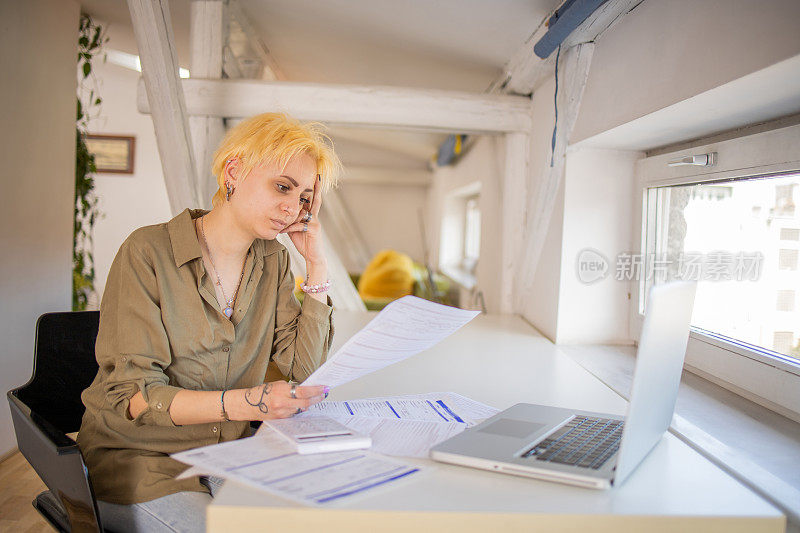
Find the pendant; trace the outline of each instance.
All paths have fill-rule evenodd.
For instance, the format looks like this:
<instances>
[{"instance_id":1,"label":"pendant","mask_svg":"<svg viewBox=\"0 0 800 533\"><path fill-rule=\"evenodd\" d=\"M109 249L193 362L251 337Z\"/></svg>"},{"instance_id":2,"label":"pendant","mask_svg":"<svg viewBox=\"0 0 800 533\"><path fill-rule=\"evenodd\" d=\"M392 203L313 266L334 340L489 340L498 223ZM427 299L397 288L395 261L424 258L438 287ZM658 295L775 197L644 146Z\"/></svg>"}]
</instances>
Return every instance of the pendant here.
<instances>
[{"instance_id":1,"label":"pendant","mask_svg":"<svg viewBox=\"0 0 800 533\"><path fill-rule=\"evenodd\" d=\"M230 318L232 316L233 310L230 306L228 306L223 309L223 311L224 315L228 318Z\"/></svg>"}]
</instances>

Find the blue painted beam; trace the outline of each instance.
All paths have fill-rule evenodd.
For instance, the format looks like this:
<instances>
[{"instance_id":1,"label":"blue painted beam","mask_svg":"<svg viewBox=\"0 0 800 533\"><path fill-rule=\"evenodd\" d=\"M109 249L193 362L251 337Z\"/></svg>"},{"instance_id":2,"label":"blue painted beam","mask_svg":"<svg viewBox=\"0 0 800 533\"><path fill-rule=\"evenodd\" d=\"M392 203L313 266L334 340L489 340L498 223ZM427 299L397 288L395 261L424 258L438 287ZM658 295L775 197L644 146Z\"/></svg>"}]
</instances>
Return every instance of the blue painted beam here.
<instances>
[{"instance_id":1,"label":"blue painted beam","mask_svg":"<svg viewBox=\"0 0 800 533\"><path fill-rule=\"evenodd\" d=\"M538 57L545 59L582 23L598 8L608 0L567 0L548 21L548 30L545 34L534 46L534 52Z\"/></svg>"}]
</instances>

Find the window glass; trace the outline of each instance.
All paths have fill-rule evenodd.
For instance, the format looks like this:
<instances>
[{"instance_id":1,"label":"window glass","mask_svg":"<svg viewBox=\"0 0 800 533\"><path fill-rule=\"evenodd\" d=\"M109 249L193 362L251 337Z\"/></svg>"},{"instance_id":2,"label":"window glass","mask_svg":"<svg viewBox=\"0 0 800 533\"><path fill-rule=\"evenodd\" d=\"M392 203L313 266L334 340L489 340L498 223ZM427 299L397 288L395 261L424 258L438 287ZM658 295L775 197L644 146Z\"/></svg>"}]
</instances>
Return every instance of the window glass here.
<instances>
[{"instance_id":1,"label":"window glass","mask_svg":"<svg viewBox=\"0 0 800 533\"><path fill-rule=\"evenodd\" d=\"M464 253L463 257L462 266L469 274L474 274L480 252L480 239L481 217L479 206L479 196L474 196L467 199L465 205Z\"/></svg>"},{"instance_id":2,"label":"window glass","mask_svg":"<svg viewBox=\"0 0 800 533\"><path fill-rule=\"evenodd\" d=\"M775 177L758 177L717 182L651 188L647 190L647 251L642 279L642 292L650 284L675 279L691 279L699 281L692 323L694 327L763 349L767 353L791 361L800 362L800 310L795 304L795 291L800 285L800 273L798 269L800 214L795 208L800 188L800 173Z\"/></svg>"}]
</instances>

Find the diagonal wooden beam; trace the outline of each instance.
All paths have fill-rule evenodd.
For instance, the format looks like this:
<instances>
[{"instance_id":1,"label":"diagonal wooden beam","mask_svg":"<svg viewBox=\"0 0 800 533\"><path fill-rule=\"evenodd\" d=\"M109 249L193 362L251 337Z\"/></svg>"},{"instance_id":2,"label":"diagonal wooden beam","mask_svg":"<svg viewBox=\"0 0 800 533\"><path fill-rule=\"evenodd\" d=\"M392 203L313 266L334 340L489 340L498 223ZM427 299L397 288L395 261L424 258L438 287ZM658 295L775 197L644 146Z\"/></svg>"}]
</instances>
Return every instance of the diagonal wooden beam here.
<instances>
[{"instance_id":1,"label":"diagonal wooden beam","mask_svg":"<svg viewBox=\"0 0 800 533\"><path fill-rule=\"evenodd\" d=\"M533 284L555 205L558 190L564 176L567 144L578 114L583 93L586 83L594 49L594 43L584 43L569 49L565 54L559 71L560 85L557 97L559 112L556 133L556 140L552 155L552 164L549 160L541 173L541 178L535 182L529 194L528 217L526 222L524 258L518 265L518 289L515 294L515 310L521 310Z\"/></svg>"},{"instance_id":2,"label":"diagonal wooden beam","mask_svg":"<svg viewBox=\"0 0 800 533\"><path fill-rule=\"evenodd\" d=\"M168 0L127 0L142 65L144 92L152 106L152 117L171 210L174 215L186 208L199 205L195 182L195 169L191 136L188 123L185 103L178 72L178 65L169 13Z\"/></svg>"},{"instance_id":3,"label":"diagonal wooden beam","mask_svg":"<svg viewBox=\"0 0 800 533\"><path fill-rule=\"evenodd\" d=\"M542 59L534 54L533 47L547 31L545 23L554 13L555 9L547 15L531 36L514 54L505 67L502 75L494 81L491 88L493 92L500 91L523 95L531 94L546 78L552 76L555 60L555 54L551 54L547 59ZM578 44L593 42L605 31L617 24L624 16L640 4L644 0L609 0L601 6L570 34L561 46L561 53Z\"/></svg>"},{"instance_id":4,"label":"diagonal wooden beam","mask_svg":"<svg viewBox=\"0 0 800 533\"><path fill-rule=\"evenodd\" d=\"M246 117L268 111L284 111L301 120L314 120L337 124L395 128L408 128L436 131L484 134L493 134L528 130L532 123L529 111L530 98L521 96L476 94L463 92L387 87L333 85L245 80L187 80L182 81L188 114L231 118ZM146 93L140 85L137 100L138 109L144 113L151 112Z\"/></svg>"}]
</instances>

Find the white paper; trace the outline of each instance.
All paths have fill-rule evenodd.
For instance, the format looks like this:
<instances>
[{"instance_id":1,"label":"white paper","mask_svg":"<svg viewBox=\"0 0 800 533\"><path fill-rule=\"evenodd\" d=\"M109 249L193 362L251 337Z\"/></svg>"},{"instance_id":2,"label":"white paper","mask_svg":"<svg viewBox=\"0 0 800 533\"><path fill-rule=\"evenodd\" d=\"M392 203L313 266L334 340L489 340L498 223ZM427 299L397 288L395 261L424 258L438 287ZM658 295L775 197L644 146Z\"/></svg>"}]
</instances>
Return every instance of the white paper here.
<instances>
[{"instance_id":1,"label":"white paper","mask_svg":"<svg viewBox=\"0 0 800 533\"><path fill-rule=\"evenodd\" d=\"M307 385L319 385L338 386L405 359L433 346L473 319L480 312L449 307L412 296L405 296L389 304L366 326L352 337L302 384Z\"/></svg>"},{"instance_id":2,"label":"white paper","mask_svg":"<svg viewBox=\"0 0 800 533\"><path fill-rule=\"evenodd\" d=\"M366 493L386 484L406 477L419 471L418 467L366 451L353 451L308 455L300 455L292 451L292 444L272 429L257 436L191 450L171 455L174 459L191 465L202 471L228 479L234 479L284 498L307 505L323 505L338 501L343 498Z\"/></svg>"},{"instance_id":3,"label":"white paper","mask_svg":"<svg viewBox=\"0 0 800 533\"><path fill-rule=\"evenodd\" d=\"M427 458L431 447L467 429L465 424L454 422L434 422L410 420L398 420L347 416L339 418L341 422L356 431L369 435L373 440L372 450L379 453L396 456Z\"/></svg>"},{"instance_id":4,"label":"white paper","mask_svg":"<svg viewBox=\"0 0 800 533\"><path fill-rule=\"evenodd\" d=\"M469 427L475 425L480 421L499 412L498 410L457 394L444 392L446 393L436 393L342 401L332 401L326 400L310 407L308 411L298 417L322 415L338 418L343 417L363 417L440 422L456 422L465 424Z\"/></svg>"}]
</instances>

